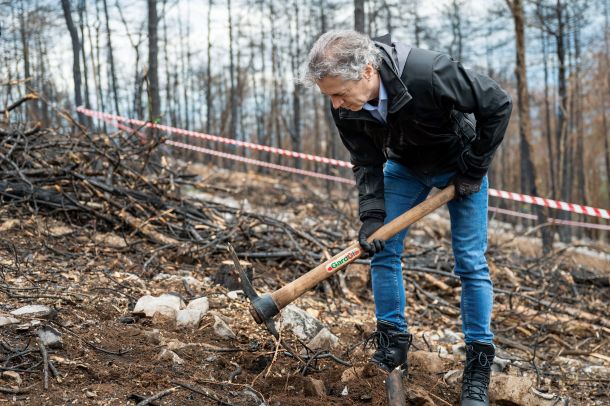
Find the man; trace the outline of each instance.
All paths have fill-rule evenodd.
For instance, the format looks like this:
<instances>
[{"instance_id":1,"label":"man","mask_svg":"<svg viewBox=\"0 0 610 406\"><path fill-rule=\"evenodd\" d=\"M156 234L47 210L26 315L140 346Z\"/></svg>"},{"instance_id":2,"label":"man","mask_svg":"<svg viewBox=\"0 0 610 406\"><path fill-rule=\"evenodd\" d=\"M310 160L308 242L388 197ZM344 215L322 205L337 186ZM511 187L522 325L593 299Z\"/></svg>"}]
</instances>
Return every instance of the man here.
<instances>
[{"instance_id":1,"label":"man","mask_svg":"<svg viewBox=\"0 0 610 406\"><path fill-rule=\"evenodd\" d=\"M490 328L493 294L485 253L487 245L487 172L494 153L504 136L512 109L511 98L490 78L464 69L460 63L443 54L391 42L389 35L374 40L354 31L333 31L322 34L310 51L303 75L303 83L316 83L321 92L331 98L332 114L342 140L350 153L359 194L359 214L362 224L358 237L361 247L372 256L371 271L377 322L377 348L371 361L387 371L404 366L411 340L404 314L405 302L401 257L406 230L385 242L377 240L369 244L366 239L380 227L425 199L433 187L442 188L453 182L456 188L456 198L448 203L451 220L452 244L455 260L455 272L461 279L461 313L467 353L462 390L461 404L465 406L488 405L488 386L495 349Z\"/></svg>"}]
</instances>

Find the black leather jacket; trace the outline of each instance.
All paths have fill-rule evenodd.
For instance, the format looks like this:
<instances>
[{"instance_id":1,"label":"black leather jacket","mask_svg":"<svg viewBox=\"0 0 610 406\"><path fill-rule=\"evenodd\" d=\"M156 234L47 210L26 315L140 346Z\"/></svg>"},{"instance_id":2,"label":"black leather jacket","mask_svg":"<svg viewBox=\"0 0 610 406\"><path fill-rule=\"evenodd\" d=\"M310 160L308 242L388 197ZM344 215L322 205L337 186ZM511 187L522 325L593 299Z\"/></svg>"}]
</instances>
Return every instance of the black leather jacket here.
<instances>
[{"instance_id":1,"label":"black leather jacket","mask_svg":"<svg viewBox=\"0 0 610 406\"><path fill-rule=\"evenodd\" d=\"M423 49L411 48L400 78L396 70L396 55L390 56L380 47L384 58L378 72L388 94L388 108L387 123L381 123L364 109L354 112L343 108L335 109L331 107L333 117L343 142L350 153L359 192L360 217L364 219L369 211L385 211L383 188L383 165L387 158L399 162L420 175L433 175L455 170L474 178L481 178L486 174L494 153L504 136L512 110L512 99L497 83L488 77L468 70L447 55ZM389 35L376 40L391 46ZM393 52L401 52L397 46Z\"/></svg>"}]
</instances>

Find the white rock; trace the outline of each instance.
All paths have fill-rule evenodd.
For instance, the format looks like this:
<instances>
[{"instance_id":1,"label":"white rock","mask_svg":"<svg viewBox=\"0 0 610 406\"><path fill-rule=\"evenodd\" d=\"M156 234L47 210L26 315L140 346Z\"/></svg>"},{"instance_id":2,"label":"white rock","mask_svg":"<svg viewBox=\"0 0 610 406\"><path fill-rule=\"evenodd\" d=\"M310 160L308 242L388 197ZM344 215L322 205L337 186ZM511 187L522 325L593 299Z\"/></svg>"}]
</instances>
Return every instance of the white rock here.
<instances>
[{"instance_id":1,"label":"white rock","mask_svg":"<svg viewBox=\"0 0 610 406\"><path fill-rule=\"evenodd\" d=\"M303 340L310 340L315 337L317 333L324 328L323 324L318 320L297 306L291 304L287 306L281 311L282 317L282 322L284 326L288 326L296 336Z\"/></svg>"},{"instance_id":2,"label":"white rock","mask_svg":"<svg viewBox=\"0 0 610 406\"><path fill-rule=\"evenodd\" d=\"M331 333L327 328L324 328L318 332L318 334L306 345L312 350L329 350L333 347L338 344L339 340L338 337Z\"/></svg>"},{"instance_id":3,"label":"white rock","mask_svg":"<svg viewBox=\"0 0 610 406\"><path fill-rule=\"evenodd\" d=\"M190 301L187 306L187 309L195 309L199 310L204 314L208 312L209 308L209 301L207 297L200 297Z\"/></svg>"},{"instance_id":4,"label":"white rock","mask_svg":"<svg viewBox=\"0 0 610 406\"><path fill-rule=\"evenodd\" d=\"M28 305L12 311L10 313L15 316L29 317L36 318L45 318L51 316L53 313L53 309L47 306L43 305Z\"/></svg>"},{"instance_id":5,"label":"white rock","mask_svg":"<svg viewBox=\"0 0 610 406\"><path fill-rule=\"evenodd\" d=\"M213 327L216 334L221 337L225 339L235 339L236 337L235 333L231 330L229 326L218 316L214 315L215 322Z\"/></svg>"},{"instance_id":6,"label":"white rock","mask_svg":"<svg viewBox=\"0 0 610 406\"><path fill-rule=\"evenodd\" d=\"M346 386L345 386L342 391L341 394L343 396L347 396L349 393L348 387Z\"/></svg>"},{"instance_id":7,"label":"white rock","mask_svg":"<svg viewBox=\"0 0 610 406\"><path fill-rule=\"evenodd\" d=\"M15 324L19 323L20 320L13 317L7 316L9 317L0 317L0 327L8 325Z\"/></svg>"},{"instance_id":8,"label":"white rock","mask_svg":"<svg viewBox=\"0 0 610 406\"><path fill-rule=\"evenodd\" d=\"M240 298L241 295L241 297L245 296L242 290L233 290L235 291L231 291L226 294L228 298L232 300L236 300Z\"/></svg>"},{"instance_id":9,"label":"white rock","mask_svg":"<svg viewBox=\"0 0 610 406\"><path fill-rule=\"evenodd\" d=\"M591 365L582 369L583 372L592 377L600 379L610 379L610 368L606 367L607 366L595 365Z\"/></svg>"},{"instance_id":10,"label":"white rock","mask_svg":"<svg viewBox=\"0 0 610 406\"><path fill-rule=\"evenodd\" d=\"M171 360L174 365L180 365L184 364L184 360L181 358L174 352L170 350L166 349L162 349L158 357L159 360Z\"/></svg>"},{"instance_id":11,"label":"white rock","mask_svg":"<svg viewBox=\"0 0 610 406\"><path fill-rule=\"evenodd\" d=\"M462 380L463 376L463 370L461 369L455 369L449 371L445 373L443 378L446 383L450 385L456 384Z\"/></svg>"},{"instance_id":12,"label":"white rock","mask_svg":"<svg viewBox=\"0 0 610 406\"><path fill-rule=\"evenodd\" d=\"M169 274L163 273L159 273L152 278L153 281L171 281L179 279L180 278L176 275Z\"/></svg>"},{"instance_id":13,"label":"white rock","mask_svg":"<svg viewBox=\"0 0 610 406\"><path fill-rule=\"evenodd\" d=\"M511 362L510 360L502 358L496 355L493 362L492 367L492 371L495 372L501 372L505 370L506 368Z\"/></svg>"},{"instance_id":14,"label":"white rock","mask_svg":"<svg viewBox=\"0 0 610 406\"><path fill-rule=\"evenodd\" d=\"M549 397L546 393L542 396L536 393L538 391L532 391L534 382L530 378L526 377L511 376L501 373L492 375L489 389L490 401L500 404L514 404L522 406L549 406L559 404L560 397L556 396Z\"/></svg>"},{"instance_id":15,"label":"white rock","mask_svg":"<svg viewBox=\"0 0 610 406\"><path fill-rule=\"evenodd\" d=\"M203 283L191 276L183 276L182 279L182 281L192 288L201 288L203 285Z\"/></svg>"},{"instance_id":16,"label":"white rock","mask_svg":"<svg viewBox=\"0 0 610 406\"><path fill-rule=\"evenodd\" d=\"M140 298L136 304L133 313L143 313L148 317L152 317L157 313L174 319L178 310L184 308L184 304L178 296L169 294L164 294L158 297L147 295Z\"/></svg>"},{"instance_id":17,"label":"white rock","mask_svg":"<svg viewBox=\"0 0 610 406\"><path fill-rule=\"evenodd\" d=\"M189 302L186 309L177 311L176 317L177 327L197 327L204 315L208 312L209 308L209 301L207 297L200 297Z\"/></svg>"},{"instance_id":18,"label":"white rock","mask_svg":"<svg viewBox=\"0 0 610 406\"><path fill-rule=\"evenodd\" d=\"M187 309L181 310L176 311L176 323L177 327L197 327L202 319L203 313L198 309Z\"/></svg>"},{"instance_id":19,"label":"white rock","mask_svg":"<svg viewBox=\"0 0 610 406\"><path fill-rule=\"evenodd\" d=\"M61 333L55 329L49 326L43 326L38 329L37 334L40 339L45 346L49 348L62 348L63 344Z\"/></svg>"}]
</instances>

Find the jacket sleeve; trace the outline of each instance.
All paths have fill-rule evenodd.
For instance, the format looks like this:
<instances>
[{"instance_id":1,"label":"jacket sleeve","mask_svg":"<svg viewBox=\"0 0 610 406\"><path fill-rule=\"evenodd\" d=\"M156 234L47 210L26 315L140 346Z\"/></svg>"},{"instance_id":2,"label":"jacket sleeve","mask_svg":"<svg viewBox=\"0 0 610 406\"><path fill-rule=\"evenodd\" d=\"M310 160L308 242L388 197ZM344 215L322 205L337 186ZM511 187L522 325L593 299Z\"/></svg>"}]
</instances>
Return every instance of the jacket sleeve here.
<instances>
[{"instance_id":1,"label":"jacket sleeve","mask_svg":"<svg viewBox=\"0 0 610 406\"><path fill-rule=\"evenodd\" d=\"M372 214L385 218L384 185L383 165L386 159L381 146L375 144L372 138L367 135L360 129L353 125L348 125L339 119L338 111L331 107L332 114L341 139L343 143L350 153L353 170L358 190L359 216L361 220Z\"/></svg>"},{"instance_id":2,"label":"jacket sleeve","mask_svg":"<svg viewBox=\"0 0 610 406\"><path fill-rule=\"evenodd\" d=\"M446 55L440 54L435 60L432 75L434 97L440 108L453 109L466 113L473 113L476 119L477 138L463 149L458 160L459 169L463 174L476 178L482 178L487 172L495 152L505 135L512 109L512 99L493 79L466 69L458 62Z\"/></svg>"}]
</instances>

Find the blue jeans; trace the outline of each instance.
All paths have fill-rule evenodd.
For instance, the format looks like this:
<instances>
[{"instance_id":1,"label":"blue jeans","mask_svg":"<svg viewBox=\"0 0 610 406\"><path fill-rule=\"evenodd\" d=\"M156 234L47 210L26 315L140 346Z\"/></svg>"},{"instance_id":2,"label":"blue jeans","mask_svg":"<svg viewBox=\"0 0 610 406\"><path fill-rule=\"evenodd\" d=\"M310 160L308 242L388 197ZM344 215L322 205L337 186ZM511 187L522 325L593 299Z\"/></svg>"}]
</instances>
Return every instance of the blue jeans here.
<instances>
[{"instance_id":1,"label":"blue jeans","mask_svg":"<svg viewBox=\"0 0 610 406\"><path fill-rule=\"evenodd\" d=\"M493 289L485 256L487 245L487 228L488 182L485 176L480 191L461 200L452 200L448 204L451 221L452 247L455 259L454 270L461 280L461 305L462 327L466 343L478 342L491 343L494 337L490 327L493 296ZM398 326L402 331L407 329L404 311L406 302L402 271L401 256L408 229L402 231L387 241L384 250L374 255L371 263L372 285L375 302L377 320L383 320ZM442 188L448 184L455 172L451 172L433 176L418 176L396 161L387 161L384 170L384 178L386 223L423 201L429 193L432 187Z\"/></svg>"}]
</instances>

